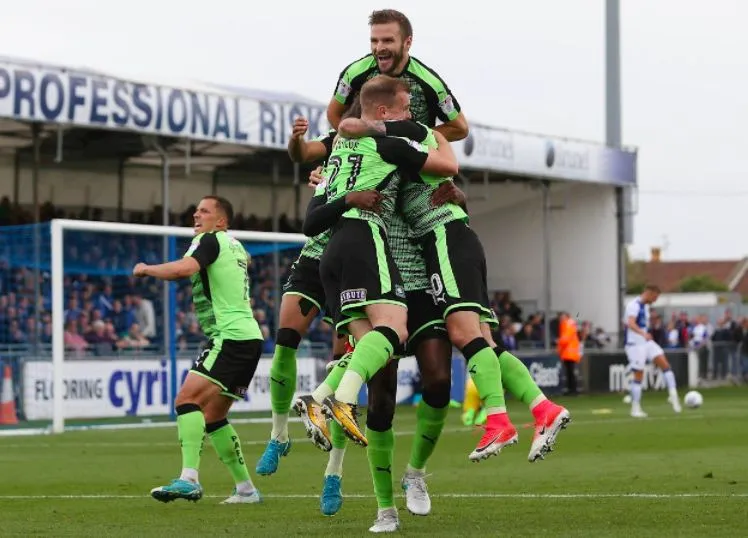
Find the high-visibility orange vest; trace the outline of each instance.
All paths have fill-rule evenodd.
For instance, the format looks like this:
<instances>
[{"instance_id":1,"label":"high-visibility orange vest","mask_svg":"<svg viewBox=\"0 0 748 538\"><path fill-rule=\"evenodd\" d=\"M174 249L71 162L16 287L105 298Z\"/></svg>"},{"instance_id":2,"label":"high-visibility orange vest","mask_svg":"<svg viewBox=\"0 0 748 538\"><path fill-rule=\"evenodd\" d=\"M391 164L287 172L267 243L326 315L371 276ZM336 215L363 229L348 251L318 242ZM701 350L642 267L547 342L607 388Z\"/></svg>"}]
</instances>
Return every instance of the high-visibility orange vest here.
<instances>
[{"instance_id":1,"label":"high-visibility orange vest","mask_svg":"<svg viewBox=\"0 0 748 538\"><path fill-rule=\"evenodd\" d=\"M578 335L576 322L573 319L569 318L559 324L559 337L557 343L557 351L561 359L575 362L579 362L581 358L580 343Z\"/></svg>"}]
</instances>

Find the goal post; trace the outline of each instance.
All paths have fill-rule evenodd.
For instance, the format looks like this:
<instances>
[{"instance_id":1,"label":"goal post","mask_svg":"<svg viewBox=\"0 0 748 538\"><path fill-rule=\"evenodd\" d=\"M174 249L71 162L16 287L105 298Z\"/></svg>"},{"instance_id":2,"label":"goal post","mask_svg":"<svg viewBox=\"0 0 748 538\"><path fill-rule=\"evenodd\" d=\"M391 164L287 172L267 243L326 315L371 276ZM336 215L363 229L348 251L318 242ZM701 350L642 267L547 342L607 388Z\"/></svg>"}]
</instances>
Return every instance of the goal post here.
<instances>
[{"instance_id":1,"label":"goal post","mask_svg":"<svg viewBox=\"0 0 748 538\"><path fill-rule=\"evenodd\" d=\"M117 245L120 250L125 249L124 243L131 237L163 237L163 253L168 253L168 259L152 263L175 260L183 253L178 246L179 242L188 242L194 235L193 229L187 227L103 222L79 220L55 219L51 221L51 287L52 333L52 433L62 433L66 428L64 371L66 360L65 328L66 318L66 233L108 234L106 240L110 246ZM277 305L280 300L280 270L287 270L287 258L283 262L284 267L280 267L278 251L286 251L294 255L307 239L301 234L233 230L228 230L229 234L243 243L250 254L258 251L262 255L273 254L273 268ZM177 387L177 375L174 326L175 306L175 285L166 281L163 296L163 334L168 335L164 339L163 356L168 357L169 376L168 405L172 410ZM138 245L133 239L131 245ZM122 267L119 274L124 274Z\"/></svg>"}]
</instances>

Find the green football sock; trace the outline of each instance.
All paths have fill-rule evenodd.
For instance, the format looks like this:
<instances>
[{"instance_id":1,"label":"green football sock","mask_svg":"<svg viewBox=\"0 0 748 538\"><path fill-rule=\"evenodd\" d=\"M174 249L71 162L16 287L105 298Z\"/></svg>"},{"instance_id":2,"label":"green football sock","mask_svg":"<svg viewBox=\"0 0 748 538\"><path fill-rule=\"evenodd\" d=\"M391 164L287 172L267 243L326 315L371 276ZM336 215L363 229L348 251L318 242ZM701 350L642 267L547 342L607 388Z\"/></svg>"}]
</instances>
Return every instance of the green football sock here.
<instances>
[{"instance_id":1,"label":"green football sock","mask_svg":"<svg viewBox=\"0 0 748 538\"><path fill-rule=\"evenodd\" d=\"M499 362L492 348L486 346L469 358L468 363L468 370L478 390L480 398L483 402L483 407L492 412L496 410L505 410L505 402L502 381L502 374L499 366Z\"/></svg>"},{"instance_id":2,"label":"green football sock","mask_svg":"<svg viewBox=\"0 0 748 538\"><path fill-rule=\"evenodd\" d=\"M389 508L394 507L394 501L392 477L392 468L394 449L394 433L392 428L384 432L379 432L372 430L366 427L366 436L368 440L367 455L375 493L379 509Z\"/></svg>"},{"instance_id":3,"label":"green football sock","mask_svg":"<svg viewBox=\"0 0 748 538\"><path fill-rule=\"evenodd\" d=\"M335 393L336 398L340 401L348 403L357 402L359 393L363 384L369 381L379 370L385 366L392 355L394 350L392 345L384 334L376 330L372 330L361 338L354 350L347 369L342 378L339 386Z\"/></svg>"},{"instance_id":4,"label":"green football sock","mask_svg":"<svg viewBox=\"0 0 748 538\"><path fill-rule=\"evenodd\" d=\"M250 481L250 476L242 453L241 442L237 433L234 428L230 423L226 423L225 425L214 431L208 434L211 442L219 458L228 469L236 484L244 482Z\"/></svg>"},{"instance_id":5,"label":"green football sock","mask_svg":"<svg viewBox=\"0 0 748 538\"><path fill-rule=\"evenodd\" d=\"M535 382L526 366L515 356L507 351L500 354L497 352L502 379L503 386L515 397L528 406L542 394L541 390Z\"/></svg>"},{"instance_id":6,"label":"green football sock","mask_svg":"<svg viewBox=\"0 0 748 538\"><path fill-rule=\"evenodd\" d=\"M271 407L274 413L287 415L290 410L292 400L296 389L297 369L297 364L296 357L297 349L276 345L270 371L270 385Z\"/></svg>"},{"instance_id":7,"label":"green football sock","mask_svg":"<svg viewBox=\"0 0 748 538\"><path fill-rule=\"evenodd\" d=\"M199 468L202 449L205 431L205 420L202 412L197 405L188 404L182 407L191 406L181 414L178 408L177 424L179 443L180 441L182 456L182 467L185 468L198 470ZM193 406L195 410L191 410Z\"/></svg>"},{"instance_id":8,"label":"green football sock","mask_svg":"<svg viewBox=\"0 0 748 538\"><path fill-rule=\"evenodd\" d=\"M410 459L410 465L413 469L420 470L424 469L428 460L434 451L437 442L441 434L446 420L449 408L446 406L442 408L435 408L428 405L425 401L421 400L417 410L417 420L415 436L413 442Z\"/></svg>"},{"instance_id":9,"label":"green football sock","mask_svg":"<svg viewBox=\"0 0 748 538\"><path fill-rule=\"evenodd\" d=\"M347 445L347 438L342 427L334 420L329 422L329 431L330 429L332 447L338 449L345 449Z\"/></svg>"}]
</instances>

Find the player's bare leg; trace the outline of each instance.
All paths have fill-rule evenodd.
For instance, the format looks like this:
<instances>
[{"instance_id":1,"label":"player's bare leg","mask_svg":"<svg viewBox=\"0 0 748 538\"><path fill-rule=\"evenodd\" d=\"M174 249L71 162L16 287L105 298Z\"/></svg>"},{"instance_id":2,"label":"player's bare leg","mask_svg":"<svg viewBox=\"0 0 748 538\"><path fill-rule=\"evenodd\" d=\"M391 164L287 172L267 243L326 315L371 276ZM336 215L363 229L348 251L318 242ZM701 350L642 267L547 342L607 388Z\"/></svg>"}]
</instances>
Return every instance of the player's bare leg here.
<instances>
[{"instance_id":1,"label":"player's bare leg","mask_svg":"<svg viewBox=\"0 0 748 538\"><path fill-rule=\"evenodd\" d=\"M569 411L564 407L554 403L545 396L522 361L494 341L488 324L482 322L481 330L486 340L494 350L498 358L502 376L502 383L509 393L528 406L535 419L535 431L528 458L531 463L541 459L552 450L559 432L566 428L571 419Z\"/></svg>"},{"instance_id":2,"label":"player's bare leg","mask_svg":"<svg viewBox=\"0 0 748 538\"><path fill-rule=\"evenodd\" d=\"M460 310L449 313L445 319L450 340L463 354L468 362L468 370L477 388L486 408L487 418L485 433L474 450L469 456L470 460L476 462L498 454L503 447L515 444L518 440L517 430L510 421L506 409L500 368L498 358L481 333L479 313L467 310Z\"/></svg>"},{"instance_id":3,"label":"player's bare leg","mask_svg":"<svg viewBox=\"0 0 748 538\"><path fill-rule=\"evenodd\" d=\"M682 410L677 390L677 386L675 377L672 371L668 359L663 355L656 356L653 360L654 364L662 371L669 393L668 400L676 413L680 413Z\"/></svg>"},{"instance_id":4,"label":"player's bare leg","mask_svg":"<svg viewBox=\"0 0 748 538\"><path fill-rule=\"evenodd\" d=\"M280 308L279 325L273 359L270 372L270 385L272 416L272 428L270 440L264 452L256 464L256 472L261 475L269 475L276 472L279 464L280 458L287 455L292 447L288 432L288 419L292 401L296 388L297 371L296 354L301 339L319 312L319 307L309 299L301 295L287 293L283 295Z\"/></svg>"}]
</instances>

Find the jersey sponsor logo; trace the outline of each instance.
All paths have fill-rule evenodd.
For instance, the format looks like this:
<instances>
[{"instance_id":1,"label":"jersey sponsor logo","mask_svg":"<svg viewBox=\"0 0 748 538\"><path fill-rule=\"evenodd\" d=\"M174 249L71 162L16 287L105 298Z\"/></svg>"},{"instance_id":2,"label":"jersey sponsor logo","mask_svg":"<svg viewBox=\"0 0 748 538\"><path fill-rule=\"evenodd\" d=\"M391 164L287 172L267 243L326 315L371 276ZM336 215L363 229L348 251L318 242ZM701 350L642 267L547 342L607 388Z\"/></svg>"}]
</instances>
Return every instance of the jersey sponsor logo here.
<instances>
[{"instance_id":1,"label":"jersey sponsor logo","mask_svg":"<svg viewBox=\"0 0 748 538\"><path fill-rule=\"evenodd\" d=\"M406 296L405 292L404 287L400 285L396 285L395 288L395 294L396 296L404 299Z\"/></svg>"},{"instance_id":2,"label":"jersey sponsor logo","mask_svg":"<svg viewBox=\"0 0 748 538\"><path fill-rule=\"evenodd\" d=\"M445 115L449 115L455 112L454 102L451 95L447 95L443 100L439 102L439 106L442 111Z\"/></svg>"},{"instance_id":3,"label":"jersey sponsor logo","mask_svg":"<svg viewBox=\"0 0 748 538\"><path fill-rule=\"evenodd\" d=\"M337 93L342 96L347 98L350 94L352 90L352 87L341 78L339 81L337 89Z\"/></svg>"},{"instance_id":4,"label":"jersey sponsor logo","mask_svg":"<svg viewBox=\"0 0 748 538\"><path fill-rule=\"evenodd\" d=\"M367 293L366 289L362 288L354 289L345 290L341 292L340 297L341 304L353 303L366 301Z\"/></svg>"},{"instance_id":5,"label":"jersey sponsor logo","mask_svg":"<svg viewBox=\"0 0 748 538\"><path fill-rule=\"evenodd\" d=\"M430 281L431 289L425 291L431 296L433 301L435 305L442 303L446 304L447 303L445 295L444 285L443 285L441 277L438 273L431 274Z\"/></svg>"}]
</instances>

